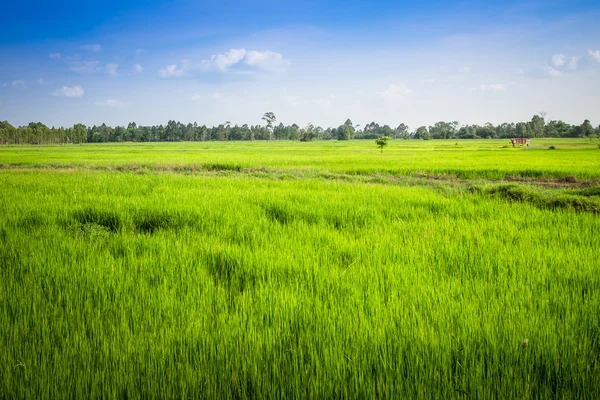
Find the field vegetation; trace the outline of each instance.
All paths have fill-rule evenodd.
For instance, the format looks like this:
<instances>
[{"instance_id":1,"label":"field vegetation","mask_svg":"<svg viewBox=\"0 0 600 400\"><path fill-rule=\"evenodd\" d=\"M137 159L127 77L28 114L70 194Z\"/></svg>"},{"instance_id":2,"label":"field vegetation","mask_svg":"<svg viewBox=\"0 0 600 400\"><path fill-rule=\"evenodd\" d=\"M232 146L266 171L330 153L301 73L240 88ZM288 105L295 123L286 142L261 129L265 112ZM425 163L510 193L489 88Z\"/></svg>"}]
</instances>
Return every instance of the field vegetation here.
<instances>
[{"instance_id":1,"label":"field vegetation","mask_svg":"<svg viewBox=\"0 0 600 400\"><path fill-rule=\"evenodd\" d=\"M596 142L580 139L538 139L528 148L512 148L507 140L390 141L382 154L373 141L95 144L48 147L0 147L0 398L448 398L599 398L600 390L600 151Z\"/></svg>"}]
</instances>

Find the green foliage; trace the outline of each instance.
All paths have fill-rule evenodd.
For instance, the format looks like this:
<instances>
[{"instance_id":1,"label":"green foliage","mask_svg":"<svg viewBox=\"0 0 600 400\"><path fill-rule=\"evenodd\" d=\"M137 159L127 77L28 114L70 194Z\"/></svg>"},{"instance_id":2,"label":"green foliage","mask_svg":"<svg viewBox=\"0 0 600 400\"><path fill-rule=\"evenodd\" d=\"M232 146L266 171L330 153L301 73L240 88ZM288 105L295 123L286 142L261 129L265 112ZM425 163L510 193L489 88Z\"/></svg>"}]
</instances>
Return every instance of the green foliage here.
<instances>
[{"instance_id":1,"label":"green foliage","mask_svg":"<svg viewBox=\"0 0 600 400\"><path fill-rule=\"evenodd\" d=\"M47 168L0 169L0 393L7 398L67 397L72 398L459 398L599 398L598 353L600 294L598 215L572 202L581 195L594 202L598 189L555 195L553 190L513 183L490 190L461 190L458 182L382 175L378 169L400 170L405 160L396 158L394 168L379 157L368 158L369 146L305 143L291 148L303 155L294 161L288 146L249 146L263 162L248 152L248 144L224 144L193 152L193 145L170 144L144 148L139 157L153 156L154 168L145 171L110 169L116 161L131 162L142 145L88 145L75 159L95 164L103 160L106 169L62 168L51 165L65 148L31 149ZM427 158L442 171L456 170L466 176L486 159L488 171L515 168L523 175L540 176L546 170L532 163L533 157L556 157L554 152L497 150L501 142L470 142L466 151L450 143L433 141L405 146L399 154L426 153L426 157L413 159L416 172ZM191 176L192 165L259 165L279 152L290 164L277 163L297 180L282 180L251 168L236 171L200 169ZM576 157L570 159L568 147L561 154L564 168L588 168L588 174L598 174L598 164L577 163L595 150L575 148ZM360 154L362 175L342 175L357 165L351 154ZM0 158L24 155L22 148L2 149ZM493 153L510 154L516 165ZM313 168L323 175L310 175Z\"/></svg>"},{"instance_id":2,"label":"green foliage","mask_svg":"<svg viewBox=\"0 0 600 400\"><path fill-rule=\"evenodd\" d=\"M126 128L122 126L111 127L104 124L87 128L79 123L72 128L50 128L39 122L33 122L28 125L16 128L5 121L0 123L0 145L59 145L75 143L136 142L221 141L285 140L299 140L303 141L326 140L376 139L382 136L393 138L430 140L435 139L450 139L509 138L517 137L530 138L568 138L587 137L591 139L600 133L600 127L594 129L589 120L585 120L582 125L571 125L559 120L546 123L544 113L535 115L527 122L492 124L459 126L457 121L446 122L440 121L429 127L421 126L411 133L407 124L401 123L394 129L388 125L380 125L374 121L366 124L362 130L349 119L342 125L336 128L313 126L313 135L304 135L297 124L285 125L281 123L275 126L276 118L274 112L266 112L261 119L266 122L266 126L254 125L231 126L229 121L209 128L205 125L200 126L196 123L185 124L170 119L166 126L139 126L133 122L129 123Z\"/></svg>"},{"instance_id":3,"label":"green foliage","mask_svg":"<svg viewBox=\"0 0 600 400\"><path fill-rule=\"evenodd\" d=\"M383 149L388 145L388 141L391 139L387 136L383 136L379 138L375 141L375 142L378 148L380 148L382 153L383 153Z\"/></svg>"},{"instance_id":4,"label":"green foliage","mask_svg":"<svg viewBox=\"0 0 600 400\"><path fill-rule=\"evenodd\" d=\"M427 129L425 126L420 126L416 131L414 137L416 139L430 140L431 138L431 134Z\"/></svg>"}]
</instances>

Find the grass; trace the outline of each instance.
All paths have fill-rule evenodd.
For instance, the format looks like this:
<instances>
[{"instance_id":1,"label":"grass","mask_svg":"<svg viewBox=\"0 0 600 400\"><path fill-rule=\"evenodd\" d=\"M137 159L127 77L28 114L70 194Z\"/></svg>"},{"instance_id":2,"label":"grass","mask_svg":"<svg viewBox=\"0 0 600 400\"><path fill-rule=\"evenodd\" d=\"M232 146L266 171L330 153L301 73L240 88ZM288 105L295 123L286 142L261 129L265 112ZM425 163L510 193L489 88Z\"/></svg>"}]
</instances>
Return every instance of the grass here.
<instances>
[{"instance_id":1,"label":"grass","mask_svg":"<svg viewBox=\"0 0 600 400\"><path fill-rule=\"evenodd\" d=\"M531 146L526 148L506 148L507 140L453 140L411 141L399 140L390 141L383 154L378 152L373 140L341 142L337 141L323 141L308 143L288 142L229 142L96 144L47 147L0 147L0 163L6 167L84 167L94 169L177 170L213 170L272 169L305 173L326 172L353 174L368 174L381 173L395 175L417 174L451 175L466 179L501 179L506 175L530 177L561 177L573 175L581 179L590 179L600 176L600 159L596 143L579 139L534 139ZM560 149L554 152L545 151L549 145L554 145Z\"/></svg>"},{"instance_id":2,"label":"grass","mask_svg":"<svg viewBox=\"0 0 600 400\"><path fill-rule=\"evenodd\" d=\"M163 165L189 166L199 162L178 153L186 144L161 145L145 161L156 168L143 171L114 167L133 164L139 155L135 145L109 146L134 155L105 159L104 170L86 167L106 157L103 146L0 149L0 158L11 166L0 171L0 398L308 398L597 398L600 393L600 311L599 216L593 208L574 206L579 200L598 205L598 185L544 187L533 181L504 183L483 179L491 170L520 176L516 167L493 162L496 150L478 148L489 141L458 143L462 150L429 151L421 147L384 153L395 174L384 173L377 163L378 149L361 144L291 144L290 164L265 147L273 158L261 163L257 144L215 144L215 156L205 155L202 163L217 168L172 170ZM549 170L587 180L597 178L596 148L560 146L558 151L508 150L509 157L531 157L527 168L548 178ZM451 169L476 178L429 179L397 160L403 150L413 162L427 152L431 172ZM547 168L531 154L560 160ZM463 165L446 169L442 161L453 157ZM571 166L562 157L570 151L580 156ZM323 164L312 165L311 152L322 153ZM354 164L357 149L363 149L365 162ZM38 153L35 163L17 154ZM485 159L485 169L468 163ZM62 167L51 166L60 152ZM359 175L348 173L356 169L370 172ZM490 159L468 152L492 154Z\"/></svg>"}]
</instances>

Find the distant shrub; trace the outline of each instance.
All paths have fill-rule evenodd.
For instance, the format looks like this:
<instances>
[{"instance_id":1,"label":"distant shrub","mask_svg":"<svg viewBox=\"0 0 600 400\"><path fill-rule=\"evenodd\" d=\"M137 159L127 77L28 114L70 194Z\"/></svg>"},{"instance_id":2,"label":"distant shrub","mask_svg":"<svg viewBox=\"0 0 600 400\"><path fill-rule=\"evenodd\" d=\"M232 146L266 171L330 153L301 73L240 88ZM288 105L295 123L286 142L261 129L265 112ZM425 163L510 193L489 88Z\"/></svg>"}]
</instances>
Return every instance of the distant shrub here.
<instances>
[{"instance_id":1,"label":"distant shrub","mask_svg":"<svg viewBox=\"0 0 600 400\"><path fill-rule=\"evenodd\" d=\"M390 140L390 137L386 136L382 136L375 141L375 142L378 148L380 148L382 153L383 153L383 151L384 147L388 145L388 141Z\"/></svg>"},{"instance_id":2,"label":"distant shrub","mask_svg":"<svg viewBox=\"0 0 600 400\"><path fill-rule=\"evenodd\" d=\"M556 147L553 145L552 145L547 149L552 150L556 150Z\"/></svg>"}]
</instances>

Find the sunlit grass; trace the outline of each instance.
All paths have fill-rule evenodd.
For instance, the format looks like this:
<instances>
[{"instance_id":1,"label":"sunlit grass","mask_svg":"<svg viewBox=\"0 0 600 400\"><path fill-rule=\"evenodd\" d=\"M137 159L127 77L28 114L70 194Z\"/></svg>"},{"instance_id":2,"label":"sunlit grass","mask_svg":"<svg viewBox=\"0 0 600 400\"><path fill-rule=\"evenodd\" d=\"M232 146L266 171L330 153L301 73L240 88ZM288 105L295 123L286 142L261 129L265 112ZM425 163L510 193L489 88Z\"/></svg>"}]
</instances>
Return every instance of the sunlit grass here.
<instances>
[{"instance_id":1,"label":"sunlit grass","mask_svg":"<svg viewBox=\"0 0 600 400\"><path fill-rule=\"evenodd\" d=\"M0 147L0 164L38 166L74 166L101 167L132 166L156 168L191 166L201 167L222 166L234 168L273 168L283 170L320 171L361 174L383 173L399 175L420 173L431 174L448 174L468 178L502 179L505 175L562 177L570 174L583 179L600 177L600 153L596 142L582 139L533 139L530 148L512 148L506 140L435 140L431 141L401 140L391 141L382 155L372 140L343 142L335 141L322 141L310 143L288 142L225 142L94 144L47 147ZM557 147L556 151L547 151L550 145Z\"/></svg>"},{"instance_id":2,"label":"sunlit grass","mask_svg":"<svg viewBox=\"0 0 600 400\"><path fill-rule=\"evenodd\" d=\"M492 141L473 142L481 149L429 151L420 143L394 141L381 156L374 144L266 144L207 144L212 151L198 160L202 144L148 145L155 153L142 151L135 145L70 147L0 149L0 163L46 164L46 168L0 169L0 397L11 398L458 398L597 398L600 392L600 309L599 216L593 210L552 206L545 199L598 201L597 187L549 189L517 184L462 183L411 178L395 180L360 175L356 179L335 175L354 170L383 171L377 160L386 159L394 173L413 171L419 159L435 170L477 171L477 151L492 154L483 170L506 174L508 168L494 159L498 153L524 164L528 157L558 157L552 166L529 158L528 169L594 178L599 161L588 148L572 150L580 164L561 159L561 141L556 151L484 148ZM110 171L80 168L58 169L47 167L50 162L109 166L135 164L233 164L247 168L276 167L278 174L224 170L222 174ZM400 162L403 144L413 147L410 168ZM315 174L284 173L304 168L316 169ZM460 167L447 167L450 159Z\"/></svg>"}]
</instances>

